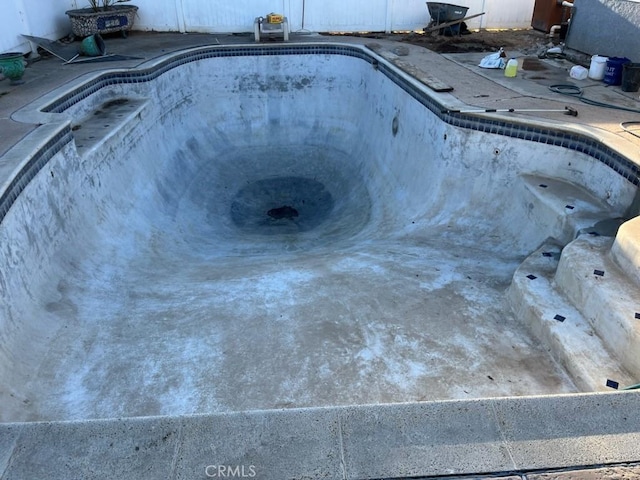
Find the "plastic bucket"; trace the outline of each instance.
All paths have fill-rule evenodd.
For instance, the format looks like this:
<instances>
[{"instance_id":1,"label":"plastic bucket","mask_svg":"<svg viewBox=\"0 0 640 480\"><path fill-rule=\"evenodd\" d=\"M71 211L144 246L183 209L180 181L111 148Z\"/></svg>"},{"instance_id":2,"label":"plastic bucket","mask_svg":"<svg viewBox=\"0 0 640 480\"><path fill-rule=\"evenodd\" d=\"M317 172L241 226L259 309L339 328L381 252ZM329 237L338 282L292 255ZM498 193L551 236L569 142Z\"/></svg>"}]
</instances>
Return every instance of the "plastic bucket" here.
<instances>
[{"instance_id":1,"label":"plastic bucket","mask_svg":"<svg viewBox=\"0 0 640 480\"><path fill-rule=\"evenodd\" d=\"M590 79L597 80L601 80L604 78L606 69L606 64L608 57L596 55L591 57L591 61L588 76Z\"/></svg>"},{"instance_id":2,"label":"plastic bucket","mask_svg":"<svg viewBox=\"0 0 640 480\"><path fill-rule=\"evenodd\" d=\"M570 73L570 77L579 80L584 80L586 79L588 75L588 71L586 68L579 65L576 65L571 68Z\"/></svg>"},{"instance_id":3,"label":"plastic bucket","mask_svg":"<svg viewBox=\"0 0 640 480\"><path fill-rule=\"evenodd\" d=\"M622 91L629 92L637 92L640 88L640 63L627 63L623 65L622 81L621 86Z\"/></svg>"},{"instance_id":4,"label":"plastic bucket","mask_svg":"<svg viewBox=\"0 0 640 480\"><path fill-rule=\"evenodd\" d=\"M606 65L607 65L605 75L603 80L605 84L614 85L620 85L622 80L622 68L624 64L632 62L631 60L625 57L611 57L607 60Z\"/></svg>"},{"instance_id":5,"label":"plastic bucket","mask_svg":"<svg viewBox=\"0 0 640 480\"><path fill-rule=\"evenodd\" d=\"M106 46L104 41L99 34L94 34L82 40L79 50L79 53L86 56L104 56L106 53Z\"/></svg>"}]
</instances>

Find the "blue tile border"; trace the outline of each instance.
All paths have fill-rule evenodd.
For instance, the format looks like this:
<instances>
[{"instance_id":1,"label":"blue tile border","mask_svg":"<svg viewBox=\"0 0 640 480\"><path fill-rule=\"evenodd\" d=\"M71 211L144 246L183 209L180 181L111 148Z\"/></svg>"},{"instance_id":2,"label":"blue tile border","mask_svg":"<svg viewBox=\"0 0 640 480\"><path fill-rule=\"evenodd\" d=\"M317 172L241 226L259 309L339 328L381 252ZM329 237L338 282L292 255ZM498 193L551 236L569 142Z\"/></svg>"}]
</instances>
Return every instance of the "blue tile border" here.
<instances>
[{"instance_id":1,"label":"blue tile border","mask_svg":"<svg viewBox=\"0 0 640 480\"><path fill-rule=\"evenodd\" d=\"M452 126L566 148L590 156L603 163L637 187L640 183L640 167L616 151L585 135L563 131L559 129L530 126L508 121L488 119L462 113L448 112L444 106L402 75L394 68L380 62L365 50L354 46L330 44L315 44L311 45L263 45L230 47L212 46L176 54L149 68L133 71L117 71L107 72L90 81L85 83L43 107L41 111L51 113L61 113L106 86L120 84L132 84L150 82L168 71L185 64L200 60L221 57L295 55L342 55L361 59L373 65L382 73L444 122ZM26 185L45 164L72 139L71 131L67 128L56 135L33 157L0 198L0 222L2 220L17 197Z\"/></svg>"},{"instance_id":2,"label":"blue tile border","mask_svg":"<svg viewBox=\"0 0 640 480\"><path fill-rule=\"evenodd\" d=\"M9 185L0 197L0 223L2 221L13 204L20 194L28 184L52 157L62 149L67 144L73 139L70 127L67 126L50 139L43 147L38 150L11 181Z\"/></svg>"},{"instance_id":3,"label":"blue tile border","mask_svg":"<svg viewBox=\"0 0 640 480\"><path fill-rule=\"evenodd\" d=\"M587 136L552 128L547 128L500 120L482 118L472 115L461 113L448 112L445 107L435 100L431 98L420 89L408 82L394 71L382 65L378 68L414 98L440 118L443 122L458 127L516 138L539 143L563 147L592 157L608 166L634 185L638 186L640 182L640 167L613 149Z\"/></svg>"},{"instance_id":4,"label":"blue tile border","mask_svg":"<svg viewBox=\"0 0 640 480\"><path fill-rule=\"evenodd\" d=\"M61 113L104 87L109 85L133 83L145 83L153 80L170 70L185 64L205 59L224 57L259 56L294 55L341 55L359 58L371 63L375 60L360 49L338 45L299 45L295 46L271 46L211 47L177 54L159 63L152 68L128 72L108 72L91 81L86 83L42 108L42 112L55 113Z\"/></svg>"},{"instance_id":5,"label":"blue tile border","mask_svg":"<svg viewBox=\"0 0 640 480\"><path fill-rule=\"evenodd\" d=\"M315 44L311 45L291 45L223 47L215 46L177 54L148 69L130 72L115 72L107 73L63 96L45 107L42 111L60 113L107 85L149 82L166 72L181 65L199 60L219 57L279 55L341 55L355 57L376 65L377 69L447 124L458 127L546 144L558 146L591 156L609 167L636 186L640 184L640 167L614 150L584 135L566 132L558 129L529 126L513 122L488 119L466 114L443 111L445 107L418 87L399 74L397 70L377 61L372 55L358 47L330 44Z\"/></svg>"}]
</instances>

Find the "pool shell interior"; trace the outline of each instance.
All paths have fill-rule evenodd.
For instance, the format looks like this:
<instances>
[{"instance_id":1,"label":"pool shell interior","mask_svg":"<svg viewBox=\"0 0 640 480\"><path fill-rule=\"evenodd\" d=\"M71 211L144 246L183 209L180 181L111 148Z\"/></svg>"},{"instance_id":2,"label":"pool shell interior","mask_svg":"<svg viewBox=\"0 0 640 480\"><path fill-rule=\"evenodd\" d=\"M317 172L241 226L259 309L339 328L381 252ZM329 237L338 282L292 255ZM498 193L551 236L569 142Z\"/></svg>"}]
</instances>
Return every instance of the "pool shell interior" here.
<instances>
[{"instance_id":1,"label":"pool shell interior","mask_svg":"<svg viewBox=\"0 0 640 480\"><path fill-rule=\"evenodd\" d=\"M591 156L560 146L493 133L464 128L442 122L426 92L419 102L414 81L402 80L380 59L358 48L276 55L271 54L208 57L204 48L196 60L160 61L145 72L163 72L144 82L111 82L47 118L69 118L62 148L38 171L6 213L0 229L3 295L2 354L13 361L2 363L2 421L59 420L143 416L566 393L585 390L584 383L561 363L522 310L514 308L513 277L536 251L557 262L563 247L581 235L591 235L598 222L624 218L636 192L633 183ZM613 370L622 383L627 372L613 359Z\"/></svg>"}]
</instances>

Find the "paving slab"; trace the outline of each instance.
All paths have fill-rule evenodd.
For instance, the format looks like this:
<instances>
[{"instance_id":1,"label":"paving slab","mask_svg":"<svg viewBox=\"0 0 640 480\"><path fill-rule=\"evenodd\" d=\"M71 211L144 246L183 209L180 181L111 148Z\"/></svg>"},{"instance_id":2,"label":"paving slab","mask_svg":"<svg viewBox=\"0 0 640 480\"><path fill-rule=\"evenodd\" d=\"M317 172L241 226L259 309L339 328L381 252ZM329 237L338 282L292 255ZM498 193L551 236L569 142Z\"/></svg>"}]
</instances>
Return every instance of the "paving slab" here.
<instances>
[{"instance_id":1,"label":"paving slab","mask_svg":"<svg viewBox=\"0 0 640 480\"><path fill-rule=\"evenodd\" d=\"M640 398L639 393L632 392L622 395L604 395L599 398L592 396L567 396L533 397L514 402L495 401L496 416L518 470L533 470L551 467L568 467L574 465L593 465L637 460L640 441L640 417L631 413Z\"/></svg>"},{"instance_id":2,"label":"paving slab","mask_svg":"<svg viewBox=\"0 0 640 480\"><path fill-rule=\"evenodd\" d=\"M9 426L0 429L0 479L2 476L2 472L4 472L8 469L10 460L13 454L19 436L21 431L21 425L15 425L13 426Z\"/></svg>"},{"instance_id":3,"label":"paving slab","mask_svg":"<svg viewBox=\"0 0 640 480\"><path fill-rule=\"evenodd\" d=\"M69 423L61 422L0 425L0 439L14 435L17 430L19 435L7 467L1 476L2 480L17 480L43 478L71 479L76 478L119 478L123 479L166 478L172 473L178 443L180 424L171 418L149 420L129 418L125 419Z\"/></svg>"},{"instance_id":4,"label":"paving slab","mask_svg":"<svg viewBox=\"0 0 640 480\"><path fill-rule=\"evenodd\" d=\"M3 133L0 136L0 156L4 155L7 151L28 134L37 127L34 125L16 122L6 118L0 118L0 131Z\"/></svg>"},{"instance_id":5,"label":"paving slab","mask_svg":"<svg viewBox=\"0 0 640 480\"><path fill-rule=\"evenodd\" d=\"M487 471L512 471L515 466L495 419L491 403L482 401L466 402L443 402L412 405L390 405L373 408L359 408L347 410L341 415L346 471L349 478L366 478L425 477L442 474L464 474Z\"/></svg>"},{"instance_id":6,"label":"paving slab","mask_svg":"<svg viewBox=\"0 0 640 480\"><path fill-rule=\"evenodd\" d=\"M314 478L337 479L345 478L342 459L339 418L334 409L303 409L299 410L283 410L261 411L216 416L186 417L182 419L182 442L176 464L176 479L188 480L208 476L221 476L221 468L238 469L248 477L281 479L290 478Z\"/></svg>"},{"instance_id":7,"label":"paving slab","mask_svg":"<svg viewBox=\"0 0 640 480\"><path fill-rule=\"evenodd\" d=\"M530 474L526 476L526 480L635 480L640 479L640 466L635 465L633 466L621 466L586 469L582 469L560 472L553 472L534 474Z\"/></svg>"}]
</instances>

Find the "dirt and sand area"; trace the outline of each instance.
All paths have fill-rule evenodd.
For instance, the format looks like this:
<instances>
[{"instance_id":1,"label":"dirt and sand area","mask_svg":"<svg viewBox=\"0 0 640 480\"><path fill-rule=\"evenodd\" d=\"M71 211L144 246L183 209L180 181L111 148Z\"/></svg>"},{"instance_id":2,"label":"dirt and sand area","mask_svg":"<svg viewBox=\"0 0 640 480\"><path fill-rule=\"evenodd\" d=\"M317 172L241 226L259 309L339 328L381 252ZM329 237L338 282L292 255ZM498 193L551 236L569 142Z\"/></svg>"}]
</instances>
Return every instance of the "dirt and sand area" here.
<instances>
[{"instance_id":1,"label":"dirt and sand area","mask_svg":"<svg viewBox=\"0 0 640 480\"><path fill-rule=\"evenodd\" d=\"M465 34L448 36L440 34L436 31L431 33L415 32L377 33L350 33L349 36L360 36L375 39L386 39L418 45L439 53L496 52L502 47L506 52L517 51L523 54L534 55L559 43L557 36L553 39L543 32L532 29L510 29L508 30L472 30Z\"/></svg>"}]
</instances>

